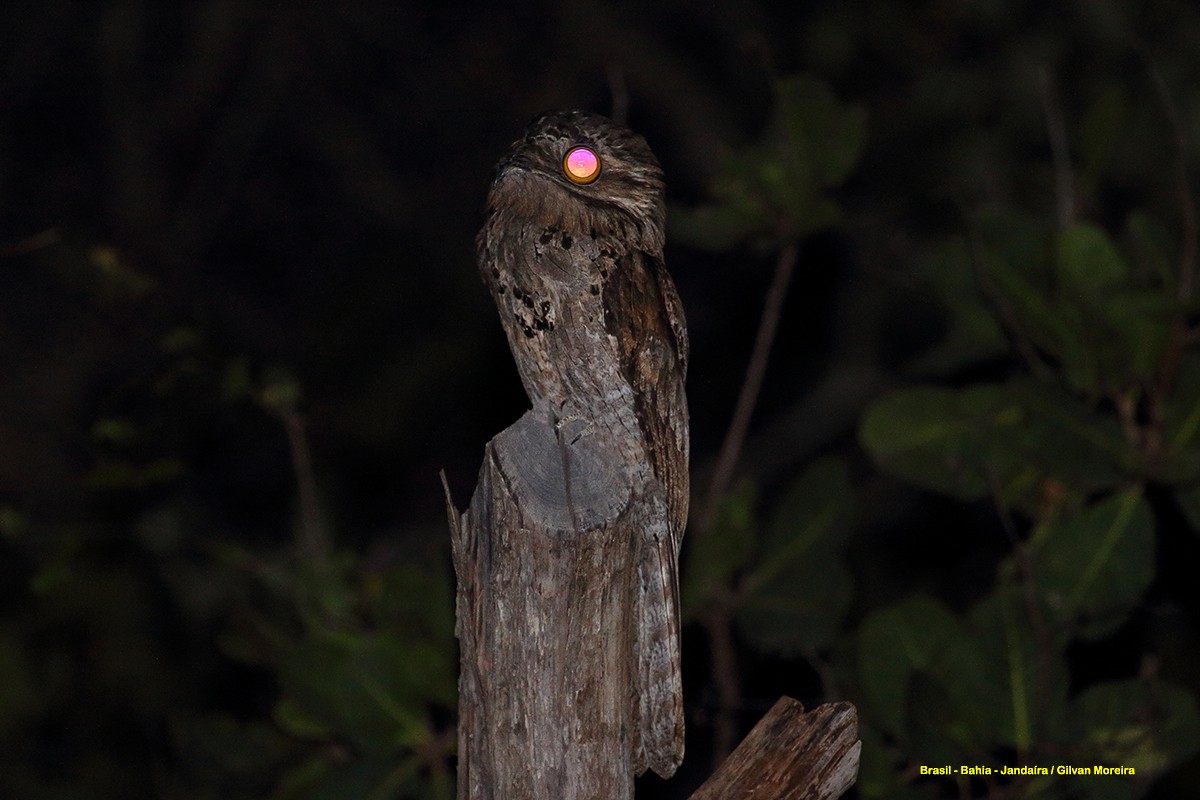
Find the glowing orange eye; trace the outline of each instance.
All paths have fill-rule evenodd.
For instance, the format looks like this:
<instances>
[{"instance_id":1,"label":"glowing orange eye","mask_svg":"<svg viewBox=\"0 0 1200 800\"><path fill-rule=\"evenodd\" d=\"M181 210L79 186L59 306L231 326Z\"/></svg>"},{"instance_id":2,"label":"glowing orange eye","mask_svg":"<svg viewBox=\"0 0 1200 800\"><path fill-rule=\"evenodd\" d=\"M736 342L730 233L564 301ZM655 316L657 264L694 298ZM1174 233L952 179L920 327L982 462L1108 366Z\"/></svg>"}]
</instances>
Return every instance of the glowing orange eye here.
<instances>
[{"instance_id":1,"label":"glowing orange eye","mask_svg":"<svg viewBox=\"0 0 1200 800\"><path fill-rule=\"evenodd\" d=\"M587 184L596 180L601 170L601 164L598 154L589 148L581 146L569 149L563 160L563 167L565 175L573 182L579 184Z\"/></svg>"}]
</instances>

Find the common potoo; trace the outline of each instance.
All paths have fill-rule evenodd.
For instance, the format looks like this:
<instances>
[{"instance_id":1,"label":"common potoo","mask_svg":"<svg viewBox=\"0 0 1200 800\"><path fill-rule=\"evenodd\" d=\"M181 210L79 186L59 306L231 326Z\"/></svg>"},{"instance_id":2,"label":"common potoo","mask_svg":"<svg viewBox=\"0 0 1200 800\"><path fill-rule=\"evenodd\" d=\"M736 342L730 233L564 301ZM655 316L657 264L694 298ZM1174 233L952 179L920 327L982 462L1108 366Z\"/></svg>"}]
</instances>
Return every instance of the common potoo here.
<instances>
[{"instance_id":1,"label":"common potoo","mask_svg":"<svg viewBox=\"0 0 1200 800\"><path fill-rule=\"evenodd\" d=\"M622 488L615 500L582 496L594 489L567 476L568 528L579 534L609 524L616 513L635 521L637 575L631 636L637 665L632 687L637 721L632 760L638 775L648 767L666 778L682 760L684 727L679 662L678 556L688 511L688 417L684 388L688 351L684 316L676 290L663 264L665 206L662 169L643 138L609 119L581 111L549 112L534 119L500 162L488 196L488 218L477 239L479 266L495 301L525 389L533 405L546 404L556 416L555 430L564 444L588 435L604 441L606 481Z\"/></svg>"}]
</instances>

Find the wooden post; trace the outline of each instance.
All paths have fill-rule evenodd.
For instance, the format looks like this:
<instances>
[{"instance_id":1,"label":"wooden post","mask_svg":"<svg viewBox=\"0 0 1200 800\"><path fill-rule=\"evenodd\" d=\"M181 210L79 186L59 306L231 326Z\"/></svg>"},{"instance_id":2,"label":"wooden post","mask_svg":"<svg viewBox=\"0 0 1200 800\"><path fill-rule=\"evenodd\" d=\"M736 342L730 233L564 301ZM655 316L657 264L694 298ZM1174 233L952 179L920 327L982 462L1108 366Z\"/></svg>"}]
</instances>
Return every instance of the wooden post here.
<instances>
[{"instance_id":1,"label":"wooden post","mask_svg":"<svg viewBox=\"0 0 1200 800\"><path fill-rule=\"evenodd\" d=\"M456 632L460 642L458 793L459 800L625 800L632 798L636 741L636 664L633 639L639 533L623 522L631 493L617 472L608 471L610 439L599 435L562 436L552 407L536 407L488 443L471 506L460 515L447 494L457 579ZM591 487L579 496L571 496L568 487Z\"/></svg>"},{"instance_id":2,"label":"wooden post","mask_svg":"<svg viewBox=\"0 0 1200 800\"><path fill-rule=\"evenodd\" d=\"M630 800L633 796L637 726L632 714L636 682L631 617L636 613L637 537L621 519L630 494L604 475L605 439L581 437L566 445L560 437L552 408L533 409L489 443L470 507L461 515L446 492L457 577L456 629L461 651L458 744L458 800ZM710 779L692 796L692 800L732 800L763 797L773 800L835 800L855 782L861 748L853 704L829 703L806 713L799 702L782 697ZM564 500L573 476L598 489L575 505ZM576 518L596 524L570 529L571 511Z\"/></svg>"},{"instance_id":3,"label":"wooden post","mask_svg":"<svg viewBox=\"0 0 1200 800\"><path fill-rule=\"evenodd\" d=\"M542 404L489 442L470 507L461 515L446 492L457 578L456 629L461 651L458 745L458 799L468 800L631 800L637 750L635 625L639 536L626 520L632 494L617 472L608 470L610 439L586 435L563 437L553 409ZM835 800L854 783L861 749L854 706L844 702L823 705L806 714L799 702L783 697L709 780L692 796L692 800L735 800L739 798ZM576 499L567 487L593 487Z\"/></svg>"},{"instance_id":4,"label":"wooden post","mask_svg":"<svg viewBox=\"0 0 1200 800\"><path fill-rule=\"evenodd\" d=\"M799 702L783 696L772 708L714 774L691 796L690 800L736 800L756 798L775 800L836 800L856 781L861 745L857 733L857 716L855 706L846 702L825 704L807 713Z\"/></svg>"}]
</instances>

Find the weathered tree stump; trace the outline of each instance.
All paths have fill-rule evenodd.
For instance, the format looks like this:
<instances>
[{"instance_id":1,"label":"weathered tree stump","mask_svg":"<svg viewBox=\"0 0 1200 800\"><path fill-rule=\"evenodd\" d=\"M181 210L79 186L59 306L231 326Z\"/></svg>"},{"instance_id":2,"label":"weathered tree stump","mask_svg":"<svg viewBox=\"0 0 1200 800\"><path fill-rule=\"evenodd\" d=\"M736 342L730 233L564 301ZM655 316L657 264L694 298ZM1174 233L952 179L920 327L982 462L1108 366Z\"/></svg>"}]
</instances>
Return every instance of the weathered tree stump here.
<instances>
[{"instance_id":1,"label":"weathered tree stump","mask_svg":"<svg viewBox=\"0 0 1200 800\"><path fill-rule=\"evenodd\" d=\"M553 800L633 798L637 726L634 715L637 664L633 640L639 533L621 520L631 492L614 477L604 475L606 439L596 436L562 438L552 410L544 406L530 411L489 443L470 507L460 516L448 496L457 582L457 632L461 649L458 796L461 800ZM567 486L595 488L583 497L568 497Z\"/></svg>"},{"instance_id":2,"label":"weathered tree stump","mask_svg":"<svg viewBox=\"0 0 1200 800\"><path fill-rule=\"evenodd\" d=\"M613 486L569 504L565 496L576 470L592 471L589 481L604 488L606 480L594 471L604 462L605 440L581 436L569 444L561 437L552 408L533 409L489 443L470 507L460 515L446 492L457 576L456 631L461 647L458 800L627 800L633 797L637 727L634 717L637 664L630 620L637 611L637 536L622 520L624 509L613 508ZM861 747L853 704L829 703L806 713L799 702L782 697L710 779L692 796L692 800L735 800L743 798L835 800L855 781ZM592 520L576 530L569 527L572 510L576 520Z\"/></svg>"},{"instance_id":3,"label":"weathered tree stump","mask_svg":"<svg viewBox=\"0 0 1200 800\"><path fill-rule=\"evenodd\" d=\"M853 704L842 702L826 704L806 713L800 703L784 696L771 709L713 775L691 796L690 800L736 800L752 798L766 800L836 800L856 781L861 745L857 733L857 714Z\"/></svg>"}]
</instances>

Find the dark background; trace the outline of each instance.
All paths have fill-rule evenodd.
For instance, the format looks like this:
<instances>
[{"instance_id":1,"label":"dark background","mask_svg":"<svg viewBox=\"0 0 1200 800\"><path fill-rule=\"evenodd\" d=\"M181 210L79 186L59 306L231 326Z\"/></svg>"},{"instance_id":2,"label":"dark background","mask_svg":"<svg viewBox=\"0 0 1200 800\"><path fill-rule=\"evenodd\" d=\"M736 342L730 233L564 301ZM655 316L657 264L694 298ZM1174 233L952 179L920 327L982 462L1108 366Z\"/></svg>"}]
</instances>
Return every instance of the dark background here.
<instances>
[{"instance_id":1,"label":"dark background","mask_svg":"<svg viewBox=\"0 0 1200 800\"><path fill-rule=\"evenodd\" d=\"M913 268L928 248L962 231L969 208L996 203L1053 223L1057 207L1051 119L1062 118L1072 147L1107 96L1122 97L1119 133L1095 176L1081 175L1076 215L1116 230L1135 208L1156 211L1175 240L1182 224L1177 179L1195 180L1200 138L1200 12L1185 2L601 3L588 0L513 5L361 2L74 2L7 3L0 17L0 683L0 793L7 797L319 797L322 777L368 753L360 784L389 796L445 796L453 717L450 569L440 469L461 506L470 495L484 442L523 413L527 404L474 260L473 241L494 162L537 111L568 106L621 114L648 139L667 172L668 200L679 214L708 201L726 156L753 143L771 119L779 79L808 72L865 113L866 137L857 166L832 192L842 217L804 237L767 375L737 472L745 506L767 518L812 459L833 455L849 466L858 510L848 557L858 590L840 628L847 636L872 609L919 588L962 610L983 593L1012 544L993 505L910 488L880 475L855 438L860 414L886 390L914 379L913 360L944 337L951 315ZM733 412L781 239L770 236L730 246L670 238L666 258L687 312L693 352L689 381L696 508ZM373 631L402 619L392 644L419 643L399 660L424 660L404 689L419 719L402 743L376 747L360 716L325 711L351 701L319 696L336 671L306 681L314 630ZM735 634L741 679L737 737L782 693L812 703L844 697L818 653L766 652ZM1190 572L1200 549L1178 508L1155 506L1162 536L1151 602L1171 609L1176 652L1196 654ZM705 626L695 621L684 631L690 755L671 796L683 796L706 775L719 703ZM1070 651L1074 685L1142 671L1155 648L1143 623ZM938 374L947 387L1020 372L1020 358L1007 349ZM1178 167L1170 113L1186 138L1184 167ZM1197 776L1195 760L1154 796Z\"/></svg>"}]
</instances>

